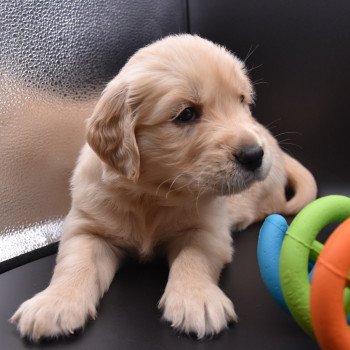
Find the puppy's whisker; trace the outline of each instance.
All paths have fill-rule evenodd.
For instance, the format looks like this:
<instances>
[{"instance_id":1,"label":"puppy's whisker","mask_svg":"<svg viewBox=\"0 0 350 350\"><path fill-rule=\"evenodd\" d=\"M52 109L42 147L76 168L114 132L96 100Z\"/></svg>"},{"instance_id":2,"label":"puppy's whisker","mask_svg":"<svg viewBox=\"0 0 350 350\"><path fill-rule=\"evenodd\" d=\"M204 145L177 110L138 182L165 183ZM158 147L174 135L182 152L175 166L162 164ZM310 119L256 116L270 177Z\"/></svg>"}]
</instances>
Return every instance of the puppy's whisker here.
<instances>
[{"instance_id":1,"label":"puppy's whisker","mask_svg":"<svg viewBox=\"0 0 350 350\"><path fill-rule=\"evenodd\" d=\"M202 175L208 170L209 166L208 165L204 167L196 177L198 185L199 185L199 180L200 180Z\"/></svg>"},{"instance_id":2,"label":"puppy's whisker","mask_svg":"<svg viewBox=\"0 0 350 350\"><path fill-rule=\"evenodd\" d=\"M188 187L190 192L192 193L192 192L189 187L192 182L193 181L188 181L190 182L186 183L182 186L172 190L169 190L166 194L166 198L168 198L168 195L172 192L178 191L186 187Z\"/></svg>"},{"instance_id":3,"label":"puppy's whisker","mask_svg":"<svg viewBox=\"0 0 350 350\"><path fill-rule=\"evenodd\" d=\"M232 183L231 185L229 181L229 195L233 195L234 193L234 189Z\"/></svg>"},{"instance_id":4,"label":"puppy's whisker","mask_svg":"<svg viewBox=\"0 0 350 350\"><path fill-rule=\"evenodd\" d=\"M200 211L199 213L198 203L200 196L202 196L204 194L207 187L207 183L203 184L201 189L198 193L196 199L196 208L197 214L200 218Z\"/></svg>"},{"instance_id":5,"label":"puppy's whisker","mask_svg":"<svg viewBox=\"0 0 350 350\"><path fill-rule=\"evenodd\" d=\"M276 138L280 136L290 134L294 134L299 136L303 135L299 132L295 131L288 131L280 133L276 135L273 136Z\"/></svg>"},{"instance_id":6,"label":"puppy's whisker","mask_svg":"<svg viewBox=\"0 0 350 350\"><path fill-rule=\"evenodd\" d=\"M202 186L198 192L196 198L196 207L197 215L200 216L199 212L198 203L200 196L204 194L206 189L208 186L207 180ZM200 182L200 181L202 174L206 173L209 168L208 164L207 166L206 166L202 169L196 178L197 184L199 188Z\"/></svg>"},{"instance_id":7,"label":"puppy's whisker","mask_svg":"<svg viewBox=\"0 0 350 350\"><path fill-rule=\"evenodd\" d=\"M229 152L233 151L232 150L232 146L226 145L222 145L219 147L222 147L220 148ZM225 130L225 128L221 128L224 130Z\"/></svg>"},{"instance_id":8,"label":"puppy's whisker","mask_svg":"<svg viewBox=\"0 0 350 350\"><path fill-rule=\"evenodd\" d=\"M158 196L158 193L162 185L166 183L167 182L172 180L172 178L167 178L169 179L164 180L157 188L155 195Z\"/></svg>"},{"instance_id":9,"label":"puppy's whisker","mask_svg":"<svg viewBox=\"0 0 350 350\"><path fill-rule=\"evenodd\" d=\"M171 191L172 187L175 183L177 179L178 179L182 176L186 174L184 173L180 173L179 175L175 177L169 188L169 191Z\"/></svg>"},{"instance_id":10,"label":"puppy's whisker","mask_svg":"<svg viewBox=\"0 0 350 350\"><path fill-rule=\"evenodd\" d=\"M230 179L231 180L229 176L229 174L226 174L227 183L228 189L228 194L230 195L232 194L231 192L231 188L233 193L232 181L231 183Z\"/></svg>"},{"instance_id":11,"label":"puppy's whisker","mask_svg":"<svg viewBox=\"0 0 350 350\"><path fill-rule=\"evenodd\" d=\"M299 145L291 142L285 142L289 140L285 140L283 141L279 141L279 144L282 145L287 145L294 146L300 149L301 150L303 150L302 146Z\"/></svg>"},{"instance_id":12,"label":"puppy's whisker","mask_svg":"<svg viewBox=\"0 0 350 350\"><path fill-rule=\"evenodd\" d=\"M264 126L268 129L271 130L271 129L276 127L278 125L273 125L282 120L282 118L278 118L274 120L273 121L266 125Z\"/></svg>"},{"instance_id":13,"label":"puppy's whisker","mask_svg":"<svg viewBox=\"0 0 350 350\"><path fill-rule=\"evenodd\" d=\"M243 61L246 65L247 60L252 56L254 52L258 49L259 45L258 43L255 47L256 48L251 47L253 46L251 45L246 56Z\"/></svg>"},{"instance_id":14,"label":"puppy's whisker","mask_svg":"<svg viewBox=\"0 0 350 350\"><path fill-rule=\"evenodd\" d=\"M254 70L259 68L263 66L263 64L258 64L260 65L254 66L251 68L247 70L247 72L248 74Z\"/></svg>"},{"instance_id":15,"label":"puppy's whisker","mask_svg":"<svg viewBox=\"0 0 350 350\"><path fill-rule=\"evenodd\" d=\"M184 175L184 173L180 174L174 179L171 177L165 180L161 183L159 185L157 188L156 192L155 193L156 197L157 196L161 187L162 186L166 183L172 181L172 183L170 187L170 189L173 185L176 179L182 175ZM183 187L185 187L184 185Z\"/></svg>"},{"instance_id":16,"label":"puppy's whisker","mask_svg":"<svg viewBox=\"0 0 350 350\"><path fill-rule=\"evenodd\" d=\"M286 141L289 142L287 141L292 141L292 139L290 139L286 138L288 139L278 140L278 142L282 143Z\"/></svg>"},{"instance_id":17,"label":"puppy's whisker","mask_svg":"<svg viewBox=\"0 0 350 350\"><path fill-rule=\"evenodd\" d=\"M252 83L254 86L264 84L268 84L268 82L261 80L263 79L259 79L257 80L252 82Z\"/></svg>"},{"instance_id":18,"label":"puppy's whisker","mask_svg":"<svg viewBox=\"0 0 350 350\"><path fill-rule=\"evenodd\" d=\"M170 186L169 189L166 194L165 197L168 198L168 195L172 192L176 190L179 190L187 186L189 184L186 184L182 186L179 188L172 190L172 188L177 180L182 176L186 175L185 173L181 173L175 177Z\"/></svg>"},{"instance_id":19,"label":"puppy's whisker","mask_svg":"<svg viewBox=\"0 0 350 350\"><path fill-rule=\"evenodd\" d=\"M294 156L294 153L290 150L288 148L284 147L281 145L280 144L280 148L287 153L292 156Z\"/></svg>"}]
</instances>

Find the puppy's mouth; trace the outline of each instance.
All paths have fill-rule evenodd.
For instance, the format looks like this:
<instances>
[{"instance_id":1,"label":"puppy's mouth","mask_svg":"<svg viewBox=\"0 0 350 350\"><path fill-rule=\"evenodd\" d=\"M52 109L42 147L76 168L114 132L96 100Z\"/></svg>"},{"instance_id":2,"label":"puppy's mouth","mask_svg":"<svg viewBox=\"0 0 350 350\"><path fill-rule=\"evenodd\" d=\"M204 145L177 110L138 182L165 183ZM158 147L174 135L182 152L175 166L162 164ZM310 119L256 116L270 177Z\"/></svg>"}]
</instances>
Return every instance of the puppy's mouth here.
<instances>
[{"instance_id":1,"label":"puppy's mouth","mask_svg":"<svg viewBox=\"0 0 350 350\"><path fill-rule=\"evenodd\" d=\"M214 191L220 195L226 196L229 195L237 194L245 190L249 189L250 186L256 182L263 181L268 175L272 165L270 161L266 158L261 163L258 167L252 168L247 167L238 162L234 162L234 163L231 169L227 171L219 171L217 175L218 180L214 185Z\"/></svg>"},{"instance_id":2,"label":"puppy's mouth","mask_svg":"<svg viewBox=\"0 0 350 350\"><path fill-rule=\"evenodd\" d=\"M178 194L185 193L193 195L198 198L206 194L217 196L225 196L237 194L247 189L256 182L263 181L268 175L272 165L270 154L265 153L262 160L254 164L233 158L226 158L226 162L222 163L211 164L208 166L203 165L197 171L180 173L174 177L160 183L157 187L156 195L164 193L167 199L171 194ZM192 174L198 174L195 176Z\"/></svg>"}]
</instances>

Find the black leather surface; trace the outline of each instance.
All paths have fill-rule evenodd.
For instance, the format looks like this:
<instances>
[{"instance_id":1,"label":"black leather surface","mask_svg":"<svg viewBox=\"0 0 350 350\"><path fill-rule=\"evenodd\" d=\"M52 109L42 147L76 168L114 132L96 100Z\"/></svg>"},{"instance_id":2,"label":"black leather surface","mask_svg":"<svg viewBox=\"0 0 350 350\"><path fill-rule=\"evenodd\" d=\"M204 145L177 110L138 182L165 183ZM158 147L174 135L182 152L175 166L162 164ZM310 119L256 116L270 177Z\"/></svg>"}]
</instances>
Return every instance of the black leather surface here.
<instances>
[{"instance_id":1,"label":"black leather surface","mask_svg":"<svg viewBox=\"0 0 350 350\"><path fill-rule=\"evenodd\" d=\"M158 261L144 265L133 262L126 263L117 274L109 290L100 303L98 320L89 323L83 332L68 339L46 342L38 346L33 346L20 339L13 326L5 321L21 302L47 286L54 266L54 256L44 258L0 275L0 293L1 297L0 308L0 337L2 350L14 350L27 348L72 349L88 350L92 349L155 350L165 349L169 350L188 349L206 350L211 349L257 349L286 350L305 349L309 350L318 349L317 345L302 332L294 321L278 307L267 293L260 279L256 259L256 247L259 225L255 225L245 232L234 235L236 251L234 262L223 271L220 285L235 304L239 317L239 323L232 326L216 338L198 341L194 338L177 334L167 324L160 322L161 314L156 308L166 283L168 269L165 261Z\"/></svg>"},{"instance_id":2,"label":"black leather surface","mask_svg":"<svg viewBox=\"0 0 350 350\"><path fill-rule=\"evenodd\" d=\"M251 71L252 80L256 82L257 100L254 112L259 121L271 126L273 132L281 140L288 139L281 145L312 170L321 188L334 193L350 195L349 175L350 171L350 159L349 155L350 141L349 133L350 121L349 103L350 59L350 4L347 0L325 1L297 1L221 0L217 1L205 0L191 0L189 4L190 24L191 31L224 45L243 59L248 56L247 63L248 68L258 67Z\"/></svg>"}]
</instances>

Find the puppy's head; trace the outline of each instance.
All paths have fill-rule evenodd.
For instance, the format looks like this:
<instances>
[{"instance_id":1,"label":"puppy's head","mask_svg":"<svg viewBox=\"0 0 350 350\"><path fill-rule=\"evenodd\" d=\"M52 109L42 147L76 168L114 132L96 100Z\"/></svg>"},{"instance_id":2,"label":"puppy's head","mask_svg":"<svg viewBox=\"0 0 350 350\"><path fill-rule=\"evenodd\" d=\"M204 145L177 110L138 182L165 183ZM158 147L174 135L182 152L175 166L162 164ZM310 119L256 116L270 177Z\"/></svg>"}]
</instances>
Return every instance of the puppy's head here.
<instances>
[{"instance_id":1,"label":"puppy's head","mask_svg":"<svg viewBox=\"0 0 350 350\"><path fill-rule=\"evenodd\" d=\"M271 166L269 150L259 125L251 116L249 105L253 99L253 90L242 62L225 49L197 36L181 35L164 38L138 51L127 63L117 76L109 83L88 123L87 141L92 148L111 169L132 181L152 187L158 191L176 191L205 192L225 195L242 191L255 181L265 178Z\"/></svg>"}]
</instances>

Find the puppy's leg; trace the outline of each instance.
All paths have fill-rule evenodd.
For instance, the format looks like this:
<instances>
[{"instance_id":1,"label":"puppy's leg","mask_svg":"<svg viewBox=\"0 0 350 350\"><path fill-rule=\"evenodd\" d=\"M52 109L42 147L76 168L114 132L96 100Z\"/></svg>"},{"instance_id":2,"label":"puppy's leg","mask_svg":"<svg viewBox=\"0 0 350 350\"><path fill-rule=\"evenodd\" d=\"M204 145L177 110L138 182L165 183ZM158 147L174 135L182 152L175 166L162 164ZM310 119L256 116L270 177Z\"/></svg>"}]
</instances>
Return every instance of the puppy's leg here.
<instances>
[{"instance_id":1,"label":"puppy's leg","mask_svg":"<svg viewBox=\"0 0 350 350\"><path fill-rule=\"evenodd\" d=\"M169 251L170 269L168 284L158 306L164 310L163 316L165 320L170 321L172 326L188 333L194 333L200 338L218 333L227 326L228 321L236 321L237 317L232 303L217 285L220 273L224 264L230 262L232 258L232 251L231 238L228 231L222 238L212 232L201 231L187 232L187 237L174 243Z\"/></svg>"},{"instance_id":2,"label":"puppy's leg","mask_svg":"<svg viewBox=\"0 0 350 350\"><path fill-rule=\"evenodd\" d=\"M22 304L9 321L16 323L22 336L26 336L35 341L42 337L50 337L72 333L77 329L83 327L88 317L94 318L96 314L96 307L100 298L108 288L114 276L120 257L119 252L111 248L104 239L83 232L85 227L77 225L72 232L65 234L60 246L55 269L50 285L44 290Z\"/></svg>"}]
</instances>

